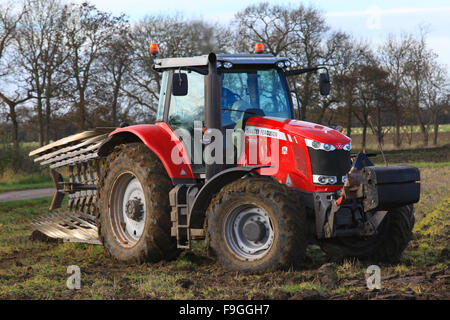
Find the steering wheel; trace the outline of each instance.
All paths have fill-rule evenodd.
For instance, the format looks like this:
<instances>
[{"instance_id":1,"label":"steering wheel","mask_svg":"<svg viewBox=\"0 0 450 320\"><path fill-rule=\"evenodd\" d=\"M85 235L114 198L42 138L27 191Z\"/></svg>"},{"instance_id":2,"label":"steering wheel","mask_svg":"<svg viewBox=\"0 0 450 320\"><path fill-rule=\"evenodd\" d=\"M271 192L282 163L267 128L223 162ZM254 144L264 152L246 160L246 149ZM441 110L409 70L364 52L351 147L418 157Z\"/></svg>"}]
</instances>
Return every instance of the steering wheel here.
<instances>
[{"instance_id":1,"label":"steering wheel","mask_svg":"<svg viewBox=\"0 0 450 320\"><path fill-rule=\"evenodd\" d=\"M238 121L242 120L245 114L245 111L252 108L252 106L247 102L243 100L239 100L232 104L231 110L229 110L230 114L230 118L231 118L233 122L237 123Z\"/></svg>"}]
</instances>

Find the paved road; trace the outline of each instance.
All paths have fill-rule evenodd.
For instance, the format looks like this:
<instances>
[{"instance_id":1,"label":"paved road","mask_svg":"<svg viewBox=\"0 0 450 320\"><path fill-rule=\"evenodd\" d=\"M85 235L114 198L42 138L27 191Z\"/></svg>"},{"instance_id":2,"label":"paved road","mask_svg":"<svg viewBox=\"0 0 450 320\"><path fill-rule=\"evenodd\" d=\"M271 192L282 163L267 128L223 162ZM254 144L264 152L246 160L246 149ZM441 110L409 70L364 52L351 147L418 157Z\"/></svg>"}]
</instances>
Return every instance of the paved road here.
<instances>
[{"instance_id":1,"label":"paved road","mask_svg":"<svg viewBox=\"0 0 450 320\"><path fill-rule=\"evenodd\" d=\"M17 191L12 191L1 193L0 194L0 202L16 201L21 200L27 200L51 196L54 194L55 190L54 188L43 188L39 189L33 189Z\"/></svg>"}]
</instances>

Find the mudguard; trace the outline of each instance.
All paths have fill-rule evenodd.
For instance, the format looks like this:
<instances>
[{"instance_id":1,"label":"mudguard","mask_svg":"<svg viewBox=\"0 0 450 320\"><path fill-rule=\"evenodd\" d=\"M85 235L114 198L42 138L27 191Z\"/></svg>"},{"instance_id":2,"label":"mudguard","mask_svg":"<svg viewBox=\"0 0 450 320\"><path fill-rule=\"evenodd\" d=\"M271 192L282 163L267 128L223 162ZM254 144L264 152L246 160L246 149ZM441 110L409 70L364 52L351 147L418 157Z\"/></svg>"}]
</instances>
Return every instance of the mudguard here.
<instances>
[{"instance_id":1,"label":"mudguard","mask_svg":"<svg viewBox=\"0 0 450 320\"><path fill-rule=\"evenodd\" d=\"M241 178L247 174L251 173L258 169L271 167L267 165L257 165L253 166L244 166L229 168L218 173L206 182L198 192L190 208L190 228L202 228L206 210L213 196L217 193L226 185Z\"/></svg>"},{"instance_id":2,"label":"mudguard","mask_svg":"<svg viewBox=\"0 0 450 320\"><path fill-rule=\"evenodd\" d=\"M127 142L136 142L140 141L156 154L163 164L166 169L169 176L175 184L180 182L187 183L191 183L195 182L195 176L190 165L190 161L183 144L166 123L162 122L155 123L157 124L126 126L128 127L119 128L110 133L109 138L99 147L98 155L102 156L106 156L111 153L116 145Z\"/></svg>"}]
</instances>

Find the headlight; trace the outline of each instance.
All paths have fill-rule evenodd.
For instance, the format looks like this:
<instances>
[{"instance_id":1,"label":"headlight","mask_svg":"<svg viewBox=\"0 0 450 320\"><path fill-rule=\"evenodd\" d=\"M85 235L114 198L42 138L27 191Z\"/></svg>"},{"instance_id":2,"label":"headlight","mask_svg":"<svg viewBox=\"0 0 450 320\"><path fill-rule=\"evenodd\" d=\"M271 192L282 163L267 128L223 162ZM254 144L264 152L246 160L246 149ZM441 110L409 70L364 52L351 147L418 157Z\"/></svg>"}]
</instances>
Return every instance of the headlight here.
<instances>
[{"instance_id":1,"label":"headlight","mask_svg":"<svg viewBox=\"0 0 450 320\"><path fill-rule=\"evenodd\" d=\"M349 151L353 148L352 147L351 141L350 143L345 145L343 148L344 150Z\"/></svg>"},{"instance_id":2,"label":"headlight","mask_svg":"<svg viewBox=\"0 0 450 320\"><path fill-rule=\"evenodd\" d=\"M313 183L317 184L328 185L333 185L337 183L337 177L335 176L317 175L313 175Z\"/></svg>"},{"instance_id":3,"label":"headlight","mask_svg":"<svg viewBox=\"0 0 450 320\"><path fill-rule=\"evenodd\" d=\"M219 60L216 64L217 69L218 68L222 67L222 64Z\"/></svg>"},{"instance_id":4,"label":"headlight","mask_svg":"<svg viewBox=\"0 0 450 320\"><path fill-rule=\"evenodd\" d=\"M284 61L284 63L285 67L289 67L288 68L291 66L291 62L287 60L288 61Z\"/></svg>"},{"instance_id":5,"label":"headlight","mask_svg":"<svg viewBox=\"0 0 450 320\"><path fill-rule=\"evenodd\" d=\"M277 63L277 67L280 68L284 68L285 65L283 61L281 61Z\"/></svg>"},{"instance_id":6,"label":"headlight","mask_svg":"<svg viewBox=\"0 0 450 320\"><path fill-rule=\"evenodd\" d=\"M305 142L307 146L312 148L316 150L333 151L336 149L333 145L319 142L313 140L307 139L305 139Z\"/></svg>"},{"instance_id":7,"label":"headlight","mask_svg":"<svg viewBox=\"0 0 450 320\"><path fill-rule=\"evenodd\" d=\"M230 62L224 62L223 65L226 69L228 69L232 68L233 64Z\"/></svg>"}]
</instances>

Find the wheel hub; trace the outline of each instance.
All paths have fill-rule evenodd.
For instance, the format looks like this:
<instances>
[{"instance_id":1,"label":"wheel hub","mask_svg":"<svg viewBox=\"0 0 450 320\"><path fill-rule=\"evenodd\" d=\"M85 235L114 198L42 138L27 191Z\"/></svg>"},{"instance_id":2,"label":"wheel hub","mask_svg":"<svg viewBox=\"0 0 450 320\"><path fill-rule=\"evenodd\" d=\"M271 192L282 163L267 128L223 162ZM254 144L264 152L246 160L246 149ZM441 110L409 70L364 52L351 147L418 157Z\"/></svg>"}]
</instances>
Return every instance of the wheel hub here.
<instances>
[{"instance_id":1,"label":"wheel hub","mask_svg":"<svg viewBox=\"0 0 450 320\"><path fill-rule=\"evenodd\" d=\"M110 203L111 218L116 238L126 246L133 246L141 237L145 228L146 214L146 202L144 190L140 182L132 172L126 172L117 177L114 183Z\"/></svg>"},{"instance_id":2,"label":"wheel hub","mask_svg":"<svg viewBox=\"0 0 450 320\"><path fill-rule=\"evenodd\" d=\"M251 260L258 259L265 255L269 250L274 240L274 233L270 219L266 211L253 205L243 205L234 209L227 217L225 224L225 235L227 244L232 251L240 257L247 260Z\"/></svg>"},{"instance_id":3,"label":"wheel hub","mask_svg":"<svg viewBox=\"0 0 450 320\"><path fill-rule=\"evenodd\" d=\"M131 200L128 200L126 204L126 208L125 212L128 218L139 222L142 220L144 211L143 210L143 205L140 198L135 198Z\"/></svg>"},{"instance_id":4,"label":"wheel hub","mask_svg":"<svg viewBox=\"0 0 450 320\"><path fill-rule=\"evenodd\" d=\"M243 228L243 234L244 236L247 240L256 242L260 241L265 237L266 233L266 228L264 224L262 222L258 221L251 221L247 223L246 223Z\"/></svg>"}]
</instances>

